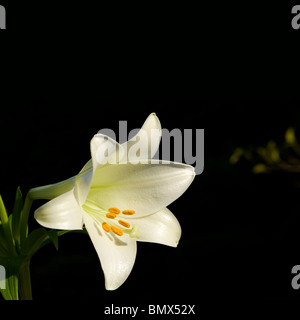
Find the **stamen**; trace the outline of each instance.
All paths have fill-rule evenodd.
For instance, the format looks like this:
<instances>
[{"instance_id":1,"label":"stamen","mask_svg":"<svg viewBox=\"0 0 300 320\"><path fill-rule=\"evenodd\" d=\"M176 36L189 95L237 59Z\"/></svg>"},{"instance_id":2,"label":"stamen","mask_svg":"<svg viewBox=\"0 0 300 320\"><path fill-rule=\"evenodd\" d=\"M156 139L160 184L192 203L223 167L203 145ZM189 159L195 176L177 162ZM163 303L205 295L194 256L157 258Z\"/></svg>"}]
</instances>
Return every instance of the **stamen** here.
<instances>
[{"instance_id":1,"label":"stamen","mask_svg":"<svg viewBox=\"0 0 300 320\"><path fill-rule=\"evenodd\" d=\"M111 213L118 214L120 213L120 210L118 208L114 207L110 208L107 210Z\"/></svg>"},{"instance_id":2,"label":"stamen","mask_svg":"<svg viewBox=\"0 0 300 320\"><path fill-rule=\"evenodd\" d=\"M111 231L111 227L106 223L104 222L102 223L102 227L106 232L110 232Z\"/></svg>"},{"instance_id":3,"label":"stamen","mask_svg":"<svg viewBox=\"0 0 300 320\"><path fill-rule=\"evenodd\" d=\"M133 210L125 210L121 212L125 215L131 215L135 214L135 211Z\"/></svg>"},{"instance_id":4,"label":"stamen","mask_svg":"<svg viewBox=\"0 0 300 320\"><path fill-rule=\"evenodd\" d=\"M112 226L111 225L111 229L116 235L120 236L124 235L123 234L122 230L116 227Z\"/></svg>"},{"instance_id":5,"label":"stamen","mask_svg":"<svg viewBox=\"0 0 300 320\"><path fill-rule=\"evenodd\" d=\"M127 228L130 228L130 224L127 222L123 220L119 220L118 223Z\"/></svg>"},{"instance_id":6,"label":"stamen","mask_svg":"<svg viewBox=\"0 0 300 320\"><path fill-rule=\"evenodd\" d=\"M116 214L112 213L107 213L106 216L107 218L112 219L116 218Z\"/></svg>"}]
</instances>

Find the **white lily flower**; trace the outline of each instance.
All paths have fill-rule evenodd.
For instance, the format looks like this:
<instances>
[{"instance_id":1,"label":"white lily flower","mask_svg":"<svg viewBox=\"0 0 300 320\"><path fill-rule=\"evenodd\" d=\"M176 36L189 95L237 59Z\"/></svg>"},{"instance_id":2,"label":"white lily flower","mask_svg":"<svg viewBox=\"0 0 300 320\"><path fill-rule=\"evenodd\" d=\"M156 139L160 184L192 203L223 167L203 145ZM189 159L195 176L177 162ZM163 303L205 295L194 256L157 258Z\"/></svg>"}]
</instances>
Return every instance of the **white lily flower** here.
<instances>
[{"instance_id":1,"label":"white lily flower","mask_svg":"<svg viewBox=\"0 0 300 320\"><path fill-rule=\"evenodd\" d=\"M84 224L99 257L105 277L105 286L107 290L113 290L122 285L129 275L135 262L137 248L136 241L142 241L151 242L176 247L181 235L181 227L176 218L167 207L171 203L183 194L194 179L195 172L193 167L184 164L151 159L158 149L161 135L161 127L158 117L153 113L146 120L142 128L135 137L121 145L112 139L102 134L96 134L91 141L91 159L76 176L56 185L41 187L40 191L42 195L36 194L36 198L55 198L37 209L35 213L36 220L42 225L49 228L70 230L81 229ZM137 161L136 152L132 152L138 143L140 152L145 149L146 161ZM58 196L62 190L69 190Z\"/></svg>"}]
</instances>

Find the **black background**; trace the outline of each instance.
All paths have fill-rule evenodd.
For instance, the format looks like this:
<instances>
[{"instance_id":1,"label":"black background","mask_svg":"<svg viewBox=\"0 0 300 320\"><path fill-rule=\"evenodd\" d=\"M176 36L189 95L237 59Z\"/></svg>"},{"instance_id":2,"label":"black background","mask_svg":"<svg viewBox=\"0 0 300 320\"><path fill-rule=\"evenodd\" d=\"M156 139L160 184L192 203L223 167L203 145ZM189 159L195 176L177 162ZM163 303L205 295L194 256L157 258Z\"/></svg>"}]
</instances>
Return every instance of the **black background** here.
<instances>
[{"instance_id":1,"label":"black background","mask_svg":"<svg viewBox=\"0 0 300 320\"><path fill-rule=\"evenodd\" d=\"M24 195L32 187L57 182L76 174L90 157L89 142L93 135L102 128L110 128L118 133L118 120L128 120L128 130L140 127L147 116L156 111L164 129L180 128L205 129L205 151L204 172L197 176L185 194L170 206L182 226L182 237L177 249L153 244L139 243L137 257L133 271L122 287L112 292L105 291L103 274L95 251L87 235L69 234L59 239L59 252L50 244L34 256L31 263L33 298L39 302L92 302L102 316L104 307L113 303L121 305L164 304L195 304L199 315L208 301L216 306L225 301L234 309L241 301L271 303L272 307L281 302L298 302L300 293L291 287L291 268L299 262L299 201L298 174L252 175L250 163L243 161L235 165L229 165L229 158L236 147L265 145L271 139L281 142L288 126L299 127L300 112L298 64L299 31L291 29L291 8L295 3L274 4L206 3L200 7L188 6L152 6L142 7L118 5L100 8L86 5L38 4L27 2L14 5L3 2L7 9L7 31L1 33L1 72L0 123L1 164L0 169L0 192L8 209L12 208L16 187L20 186ZM38 225L31 216L30 227L34 229ZM36 200L33 209L44 203Z\"/></svg>"}]
</instances>

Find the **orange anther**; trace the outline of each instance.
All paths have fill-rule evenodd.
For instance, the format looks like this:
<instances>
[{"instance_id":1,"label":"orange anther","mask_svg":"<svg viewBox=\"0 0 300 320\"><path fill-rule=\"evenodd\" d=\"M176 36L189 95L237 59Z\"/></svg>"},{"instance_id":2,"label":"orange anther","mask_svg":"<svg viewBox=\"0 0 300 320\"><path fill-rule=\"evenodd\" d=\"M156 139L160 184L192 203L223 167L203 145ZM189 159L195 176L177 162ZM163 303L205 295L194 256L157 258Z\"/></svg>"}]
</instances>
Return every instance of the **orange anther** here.
<instances>
[{"instance_id":1,"label":"orange anther","mask_svg":"<svg viewBox=\"0 0 300 320\"><path fill-rule=\"evenodd\" d=\"M106 217L112 219L116 218L116 214L112 213L108 213L107 212Z\"/></svg>"},{"instance_id":2,"label":"orange anther","mask_svg":"<svg viewBox=\"0 0 300 320\"><path fill-rule=\"evenodd\" d=\"M110 232L111 231L111 227L106 223L104 222L102 223L102 227L106 232Z\"/></svg>"},{"instance_id":3,"label":"orange anther","mask_svg":"<svg viewBox=\"0 0 300 320\"><path fill-rule=\"evenodd\" d=\"M114 207L110 208L107 210L111 213L118 214L120 213L120 210L118 208Z\"/></svg>"},{"instance_id":4,"label":"orange anther","mask_svg":"<svg viewBox=\"0 0 300 320\"><path fill-rule=\"evenodd\" d=\"M127 228L130 228L130 224L127 222L123 220L119 220L118 223Z\"/></svg>"},{"instance_id":5,"label":"orange anther","mask_svg":"<svg viewBox=\"0 0 300 320\"><path fill-rule=\"evenodd\" d=\"M125 210L121 212L125 215L131 215L135 214L135 211L133 210Z\"/></svg>"},{"instance_id":6,"label":"orange anther","mask_svg":"<svg viewBox=\"0 0 300 320\"><path fill-rule=\"evenodd\" d=\"M116 227L112 226L111 229L116 235L120 236L124 235L123 234L122 230Z\"/></svg>"}]
</instances>

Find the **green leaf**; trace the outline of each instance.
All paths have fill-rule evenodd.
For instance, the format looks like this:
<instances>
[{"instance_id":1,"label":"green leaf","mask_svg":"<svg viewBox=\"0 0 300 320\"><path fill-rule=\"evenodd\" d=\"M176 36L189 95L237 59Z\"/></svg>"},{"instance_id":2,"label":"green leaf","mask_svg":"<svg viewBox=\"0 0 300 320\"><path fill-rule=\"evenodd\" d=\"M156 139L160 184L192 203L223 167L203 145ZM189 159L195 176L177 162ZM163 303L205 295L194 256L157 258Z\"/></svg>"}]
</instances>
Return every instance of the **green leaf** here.
<instances>
[{"instance_id":1,"label":"green leaf","mask_svg":"<svg viewBox=\"0 0 300 320\"><path fill-rule=\"evenodd\" d=\"M11 213L8 217L8 222L12 233L12 215Z\"/></svg>"},{"instance_id":2,"label":"green leaf","mask_svg":"<svg viewBox=\"0 0 300 320\"><path fill-rule=\"evenodd\" d=\"M0 224L0 257L7 257L8 253L8 246L5 236L3 228L1 222Z\"/></svg>"},{"instance_id":3,"label":"green leaf","mask_svg":"<svg viewBox=\"0 0 300 320\"><path fill-rule=\"evenodd\" d=\"M48 230L48 235L51 240L53 243L57 251L58 249L58 234L56 230L50 230L49 232Z\"/></svg>"},{"instance_id":4,"label":"green leaf","mask_svg":"<svg viewBox=\"0 0 300 320\"><path fill-rule=\"evenodd\" d=\"M20 227L20 245L21 247L26 240L28 235L28 219L33 199L30 198L30 192L28 192L27 196L26 196L24 204L21 212L19 221Z\"/></svg>"},{"instance_id":5,"label":"green leaf","mask_svg":"<svg viewBox=\"0 0 300 320\"><path fill-rule=\"evenodd\" d=\"M9 250L9 252L13 255L17 254L14 246L14 241L9 221L7 214L1 195L0 196L0 217L1 223L5 237L5 242L7 243Z\"/></svg>"},{"instance_id":6,"label":"green leaf","mask_svg":"<svg viewBox=\"0 0 300 320\"><path fill-rule=\"evenodd\" d=\"M3 226L4 225L7 223L8 223L8 218L6 210L1 196L0 194L0 220Z\"/></svg>"},{"instance_id":7,"label":"green leaf","mask_svg":"<svg viewBox=\"0 0 300 320\"><path fill-rule=\"evenodd\" d=\"M43 228L39 228L37 229L36 229L32 232L29 235L21 249L21 253L24 255L32 256L40 247L43 241L49 236L47 230Z\"/></svg>"},{"instance_id":8,"label":"green leaf","mask_svg":"<svg viewBox=\"0 0 300 320\"><path fill-rule=\"evenodd\" d=\"M20 187L18 187L16 193L16 194L13 211L12 214L12 230L13 236L15 240L18 247L20 246L20 220L21 212L23 208L23 197L21 192Z\"/></svg>"}]
</instances>

